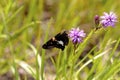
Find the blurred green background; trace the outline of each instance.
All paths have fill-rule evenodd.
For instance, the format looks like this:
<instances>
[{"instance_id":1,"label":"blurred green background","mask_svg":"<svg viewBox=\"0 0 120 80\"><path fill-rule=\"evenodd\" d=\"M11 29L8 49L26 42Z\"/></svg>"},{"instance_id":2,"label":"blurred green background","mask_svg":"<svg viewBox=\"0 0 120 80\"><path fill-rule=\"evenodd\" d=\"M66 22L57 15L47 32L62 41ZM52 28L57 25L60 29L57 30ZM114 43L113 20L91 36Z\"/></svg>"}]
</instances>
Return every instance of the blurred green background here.
<instances>
[{"instance_id":1,"label":"blurred green background","mask_svg":"<svg viewBox=\"0 0 120 80\"><path fill-rule=\"evenodd\" d=\"M108 12L112 11L115 12L118 17L118 22L115 28L112 28L108 37L112 38L113 40L117 40L120 36L120 26L119 22L120 10L120 0L69 0L0 0L0 80L12 80L14 76L12 76L12 72L13 61L16 60L24 61L34 67L36 66L35 62L35 58L36 58L33 52L28 44L32 44L36 49L41 56L41 54L42 46L45 41L45 36L49 37L47 38L49 39L56 34L64 30L68 30L72 28L73 27L77 27L79 25L80 29L84 29L87 34L93 29L94 29L94 17L96 14L99 15L103 15L103 12ZM90 42L91 44L90 46L86 47L87 50L91 49L91 45L93 46L100 43L98 42L98 38L101 40L103 37L106 30L105 31L104 29L99 32L98 33L93 35L93 37ZM57 53L58 49L54 49L46 52L46 60L47 58L48 60L50 56L53 56L52 53ZM16 65L16 69L21 76L25 75L23 69L22 71L19 65ZM46 64L48 66L46 71L50 72L48 67L52 65L47 59ZM29 74L28 77L32 78ZM54 68L53 71L54 73Z\"/></svg>"}]
</instances>

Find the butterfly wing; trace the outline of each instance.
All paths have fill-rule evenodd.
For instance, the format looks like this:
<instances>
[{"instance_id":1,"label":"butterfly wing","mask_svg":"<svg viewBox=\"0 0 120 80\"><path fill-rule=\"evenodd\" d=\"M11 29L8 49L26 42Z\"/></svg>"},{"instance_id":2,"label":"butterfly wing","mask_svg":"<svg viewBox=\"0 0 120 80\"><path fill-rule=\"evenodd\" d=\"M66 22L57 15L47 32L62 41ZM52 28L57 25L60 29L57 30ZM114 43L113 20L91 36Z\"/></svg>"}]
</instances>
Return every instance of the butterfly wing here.
<instances>
[{"instance_id":1,"label":"butterfly wing","mask_svg":"<svg viewBox=\"0 0 120 80\"><path fill-rule=\"evenodd\" d=\"M62 32L64 33L60 33L55 36L55 39L58 41L62 41L64 45L68 45L69 40L68 35L66 31Z\"/></svg>"},{"instance_id":2,"label":"butterfly wing","mask_svg":"<svg viewBox=\"0 0 120 80\"><path fill-rule=\"evenodd\" d=\"M65 30L63 33L60 33L55 36L56 42L57 40L57 45L55 47L59 48L63 50L64 50L66 44L67 45L68 45L69 39L68 40L68 35Z\"/></svg>"},{"instance_id":3,"label":"butterfly wing","mask_svg":"<svg viewBox=\"0 0 120 80\"><path fill-rule=\"evenodd\" d=\"M51 39L44 44L43 44L42 48L45 49L50 49L55 47L54 44L55 46L57 42L52 38L53 39Z\"/></svg>"}]
</instances>

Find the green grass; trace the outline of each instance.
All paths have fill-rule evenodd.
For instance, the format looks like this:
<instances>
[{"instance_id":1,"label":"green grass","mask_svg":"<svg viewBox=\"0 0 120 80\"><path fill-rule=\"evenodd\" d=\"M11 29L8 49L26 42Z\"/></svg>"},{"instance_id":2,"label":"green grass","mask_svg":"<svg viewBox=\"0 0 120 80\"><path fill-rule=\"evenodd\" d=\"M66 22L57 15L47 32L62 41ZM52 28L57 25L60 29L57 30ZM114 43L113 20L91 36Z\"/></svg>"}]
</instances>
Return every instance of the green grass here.
<instances>
[{"instance_id":1,"label":"green grass","mask_svg":"<svg viewBox=\"0 0 120 80\"><path fill-rule=\"evenodd\" d=\"M36 80L50 80L53 78L57 80L120 80L120 51L119 47L120 41L120 25L118 21L117 25L113 28L112 27L96 30L98 31L94 31L94 15L103 15L103 12L108 12L113 11L117 14L119 22L120 10L119 4L120 0L115 0L117 1L112 0L106 1L108 0L89 0L85 1L81 0L50 0L50 2L46 0L19 0L1 0L0 3L0 71L0 76L3 77L3 75L9 72L12 76L14 80L28 80L28 74ZM64 51L58 49L46 50L42 49L42 45L53 36L60 32L65 30L69 30L74 27L78 27L84 30L87 34L86 38L84 39L83 43L79 44L76 50L70 40ZM20 75L20 69L23 69L26 73L22 78ZM83 58L80 57L84 54ZM90 67L91 63L93 65ZM50 70L46 70L46 68L49 69ZM53 75L52 74L56 76L54 77ZM53 77L51 78L49 76Z\"/></svg>"}]
</instances>

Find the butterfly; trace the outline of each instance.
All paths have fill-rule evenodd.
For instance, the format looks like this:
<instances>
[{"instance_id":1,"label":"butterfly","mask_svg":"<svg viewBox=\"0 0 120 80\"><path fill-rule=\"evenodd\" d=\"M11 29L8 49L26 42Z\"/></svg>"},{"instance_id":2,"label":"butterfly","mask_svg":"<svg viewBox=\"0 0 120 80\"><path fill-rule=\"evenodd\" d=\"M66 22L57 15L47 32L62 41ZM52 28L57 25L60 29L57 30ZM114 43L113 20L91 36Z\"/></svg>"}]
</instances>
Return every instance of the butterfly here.
<instances>
[{"instance_id":1,"label":"butterfly","mask_svg":"<svg viewBox=\"0 0 120 80\"><path fill-rule=\"evenodd\" d=\"M42 48L45 49L57 48L62 50L62 52L67 44L68 46L69 40L68 36L67 31L63 31L65 32L59 33L54 37L49 40L44 44L43 44Z\"/></svg>"}]
</instances>

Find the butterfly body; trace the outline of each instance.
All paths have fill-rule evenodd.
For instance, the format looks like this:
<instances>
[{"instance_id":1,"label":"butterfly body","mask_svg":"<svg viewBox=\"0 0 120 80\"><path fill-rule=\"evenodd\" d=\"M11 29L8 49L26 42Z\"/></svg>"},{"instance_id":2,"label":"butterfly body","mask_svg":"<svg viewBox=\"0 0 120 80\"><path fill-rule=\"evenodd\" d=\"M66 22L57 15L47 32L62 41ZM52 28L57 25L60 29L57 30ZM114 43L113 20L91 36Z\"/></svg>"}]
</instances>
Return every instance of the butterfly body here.
<instances>
[{"instance_id":1,"label":"butterfly body","mask_svg":"<svg viewBox=\"0 0 120 80\"><path fill-rule=\"evenodd\" d=\"M69 39L68 40L68 35L65 30L63 33L59 33L54 37L52 38L48 41L41 47L44 49L50 49L55 47L60 49L63 50L64 50L65 46L68 45Z\"/></svg>"}]
</instances>

